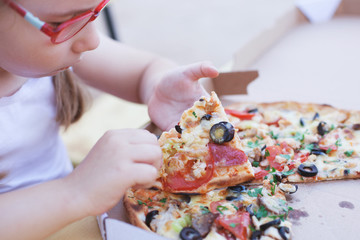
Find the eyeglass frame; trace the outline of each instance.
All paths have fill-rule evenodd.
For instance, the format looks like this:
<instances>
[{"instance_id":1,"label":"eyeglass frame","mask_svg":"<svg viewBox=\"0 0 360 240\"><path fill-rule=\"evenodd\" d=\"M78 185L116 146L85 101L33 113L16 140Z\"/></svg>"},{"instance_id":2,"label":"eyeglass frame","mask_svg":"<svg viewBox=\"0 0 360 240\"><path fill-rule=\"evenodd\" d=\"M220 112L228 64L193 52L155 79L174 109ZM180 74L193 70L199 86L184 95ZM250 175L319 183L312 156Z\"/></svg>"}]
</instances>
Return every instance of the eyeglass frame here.
<instances>
[{"instance_id":1,"label":"eyeglass frame","mask_svg":"<svg viewBox=\"0 0 360 240\"><path fill-rule=\"evenodd\" d=\"M66 21L61 23L59 26L55 27L52 26L48 23L44 22L20 5L11 0L2 0L11 8L21 15L25 20L38 29L42 32L49 36L53 44L59 44L64 42L72 38L78 33L90 22L94 21L109 2L111 0L103 0L98 6L93 9L95 10L89 10L74 17ZM76 32L70 36L61 41L56 41L59 34L66 28L72 25L77 22L89 17L91 16L87 22Z\"/></svg>"}]
</instances>

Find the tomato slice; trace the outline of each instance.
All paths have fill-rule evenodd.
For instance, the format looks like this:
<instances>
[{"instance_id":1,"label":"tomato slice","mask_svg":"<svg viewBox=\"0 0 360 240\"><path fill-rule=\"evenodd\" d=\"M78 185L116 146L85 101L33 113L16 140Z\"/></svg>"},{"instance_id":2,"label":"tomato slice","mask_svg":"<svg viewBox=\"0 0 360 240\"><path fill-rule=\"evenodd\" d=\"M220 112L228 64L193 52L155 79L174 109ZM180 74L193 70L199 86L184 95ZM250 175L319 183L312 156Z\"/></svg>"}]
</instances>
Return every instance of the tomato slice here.
<instances>
[{"instance_id":1,"label":"tomato slice","mask_svg":"<svg viewBox=\"0 0 360 240\"><path fill-rule=\"evenodd\" d=\"M251 120L255 115L255 113L249 113L245 111L241 111L230 109L225 109L225 112L228 114L238 118L242 120Z\"/></svg>"},{"instance_id":2,"label":"tomato slice","mask_svg":"<svg viewBox=\"0 0 360 240\"><path fill-rule=\"evenodd\" d=\"M209 143L209 146L211 154L215 164L215 166L229 166L240 165L247 161L247 157L245 153L241 150L240 149L236 149L228 145L222 145L211 143Z\"/></svg>"},{"instance_id":3,"label":"tomato slice","mask_svg":"<svg viewBox=\"0 0 360 240\"><path fill-rule=\"evenodd\" d=\"M205 160L206 162L205 174L204 174L199 178L197 178L193 180L189 180L185 177L192 171L193 161L189 161L185 164L184 168L171 174L170 174L165 178L163 178L163 185L165 189L166 190L171 192L172 191L182 191L193 190L198 188L209 181L213 175L214 169L214 162L213 158L210 153Z\"/></svg>"},{"instance_id":4,"label":"tomato slice","mask_svg":"<svg viewBox=\"0 0 360 240\"><path fill-rule=\"evenodd\" d=\"M268 152L268 155L266 157L269 162L270 166L274 168L279 171L281 171L285 168L284 167L282 164L275 162L275 160L276 156L282 153L282 148L280 146L274 145L276 146L270 146L265 149L266 156Z\"/></svg>"},{"instance_id":5,"label":"tomato slice","mask_svg":"<svg viewBox=\"0 0 360 240\"><path fill-rule=\"evenodd\" d=\"M218 223L233 234L234 234L236 238L242 240L246 240L247 238L247 231L248 227L250 224L250 214L247 212L237 212L236 214L230 215L220 215L216 220Z\"/></svg>"}]
</instances>

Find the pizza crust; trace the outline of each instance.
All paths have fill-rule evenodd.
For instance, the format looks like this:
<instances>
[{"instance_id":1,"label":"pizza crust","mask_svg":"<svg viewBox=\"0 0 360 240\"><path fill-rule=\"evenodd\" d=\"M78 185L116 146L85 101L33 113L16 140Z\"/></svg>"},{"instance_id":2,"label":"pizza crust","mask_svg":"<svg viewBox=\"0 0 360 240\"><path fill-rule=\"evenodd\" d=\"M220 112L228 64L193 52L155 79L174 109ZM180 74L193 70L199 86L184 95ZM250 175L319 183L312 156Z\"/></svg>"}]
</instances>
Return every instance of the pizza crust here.
<instances>
[{"instance_id":1,"label":"pizza crust","mask_svg":"<svg viewBox=\"0 0 360 240\"><path fill-rule=\"evenodd\" d=\"M128 189L125 194L123 199L123 203L129 222L133 225L148 231L152 230L145 224L145 220L144 216L146 217L145 212L146 212L146 208L144 205L140 205L134 195L134 191L132 189Z\"/></svg>"}]
</instances>

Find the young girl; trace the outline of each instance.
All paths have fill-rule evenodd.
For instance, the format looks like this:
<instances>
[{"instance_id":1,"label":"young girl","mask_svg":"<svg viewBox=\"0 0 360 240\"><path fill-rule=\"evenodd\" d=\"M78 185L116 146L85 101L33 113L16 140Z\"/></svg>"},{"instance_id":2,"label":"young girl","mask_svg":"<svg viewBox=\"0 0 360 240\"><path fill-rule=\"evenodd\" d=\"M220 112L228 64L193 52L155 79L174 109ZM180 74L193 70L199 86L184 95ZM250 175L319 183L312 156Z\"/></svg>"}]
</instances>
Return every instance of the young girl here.
<instances>
[{"instance_id":1,"label":"young girl","mask_svg":"<svg viewBox=\"0 0 360 240\"><path fill-rule=\"evenodd\" d=\"M219 74L211 64L204 62L177 68L174 63L151 54L131 48L97 33L92 21L109 0L0 0L0 175L0 225L1 239L41 239L70 223L88 216L100 214L108 210L118 202L128 187L147 187L151 185L161 164L161 152L155 136L144 130L136 129L114 130L107 132L95 145L79 166L73 171L65 150L58 133L59 124L68 125L79 118L83 109L83 101L80 90L75 80L70 78L70 73L62 71L72 66L73 72L87 84L126 100L148 104L149 114L153 122L163 129L167 129L175 125L184 109L190 106L201 95L206 94L196 80L203 77L215 77Z\"/></svg>"}]
</instances>

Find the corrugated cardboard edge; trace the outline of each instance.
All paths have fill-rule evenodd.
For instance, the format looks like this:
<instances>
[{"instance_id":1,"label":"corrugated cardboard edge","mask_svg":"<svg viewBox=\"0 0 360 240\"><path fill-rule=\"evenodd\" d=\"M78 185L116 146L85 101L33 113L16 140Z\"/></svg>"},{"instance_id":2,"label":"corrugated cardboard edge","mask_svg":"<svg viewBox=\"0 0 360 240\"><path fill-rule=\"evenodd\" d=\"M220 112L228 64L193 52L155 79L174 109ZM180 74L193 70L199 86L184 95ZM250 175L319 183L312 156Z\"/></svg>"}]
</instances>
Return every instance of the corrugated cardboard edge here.
<instances>
[{"instance_id":1,"label":"corrugated cardboard edge","mask_svg":"<svg viewBox=\"0 0 360 240\"><path fill-rule=\"evenodd\" d=\"M281 17L277 19L277 21L262 32L256 37L243 47L237 51L237 52L233 57L233 65L232 70L236 71L239 70L247 69L262 55L282 37L284 36L284 34L290 30L296 25L303 22L307 22L306 17L294 6L291 10L287 12Z\"/></svg>"}]
</instances>

